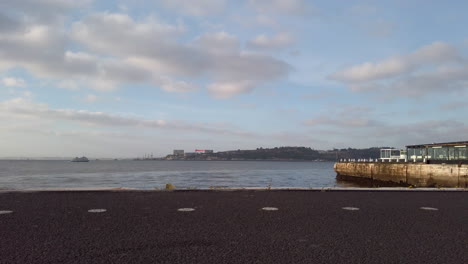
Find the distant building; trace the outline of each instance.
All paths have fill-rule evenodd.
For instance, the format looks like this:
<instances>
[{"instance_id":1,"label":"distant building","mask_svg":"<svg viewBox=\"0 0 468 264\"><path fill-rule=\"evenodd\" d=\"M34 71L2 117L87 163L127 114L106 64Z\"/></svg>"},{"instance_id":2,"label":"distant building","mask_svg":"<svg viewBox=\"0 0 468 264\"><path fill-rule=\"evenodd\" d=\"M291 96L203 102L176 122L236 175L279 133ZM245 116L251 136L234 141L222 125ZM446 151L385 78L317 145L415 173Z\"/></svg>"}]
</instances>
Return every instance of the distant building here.
<instances>
[{"instance_id":1,"label":"distant building","mask_svg":"<svg viewBox=\"0 0 468 264\"><path fill-rule=\"evenodd\" d=\"M184 156L184 150L174 150L173 153L174 156Z\"/></svg>"},{"instance_id":2,"label":"distant building","mask_svg":"<svg viewBox=\"0 0 468 264\"><path fill-rule=\"evenodd\" d=\"M385 162L389 162L396 161L394 162L406 161L407 158L406 151L398 149L381 149L380 152L380 159L378 160Z\"/></svg>"},{"instance_id":3,"label":"distant building","mask_svg":"<svg viewBox=\"0 0 468 264\"><path fill-rule=\"evenodd\" d=\"M195 152L201 154L215 153L212 151L214 150L202 150L196 149Z\"/></svg>"}]
</instances>

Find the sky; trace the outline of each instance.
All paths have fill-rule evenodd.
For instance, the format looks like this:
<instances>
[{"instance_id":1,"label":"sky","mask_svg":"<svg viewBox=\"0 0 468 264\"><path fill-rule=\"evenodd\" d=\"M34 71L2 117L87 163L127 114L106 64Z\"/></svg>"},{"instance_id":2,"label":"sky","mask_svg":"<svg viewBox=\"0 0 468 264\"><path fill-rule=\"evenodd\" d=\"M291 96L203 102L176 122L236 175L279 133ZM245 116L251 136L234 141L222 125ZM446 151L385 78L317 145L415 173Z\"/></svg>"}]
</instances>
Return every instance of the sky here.
<instances>
[{"instance_id":1,"label":"sky","mask_svg":"<svg viewBox=\"0 0 468 264\"><path fill-rule=\"evenodd\" d=\"M361 148L384 146L401 147L412 144L468 140L468 30L467 1L405 0L359 0L355 1L305 0L131 0L112 1L95 0L2 0L0 4L0 157L68 157L80 155L91 157L140 157L147 153L163 156L178 148L189 152L198 149L212 149L218 151L289 146L304 146L316 149Z\"/></svg>"}]
</instances>

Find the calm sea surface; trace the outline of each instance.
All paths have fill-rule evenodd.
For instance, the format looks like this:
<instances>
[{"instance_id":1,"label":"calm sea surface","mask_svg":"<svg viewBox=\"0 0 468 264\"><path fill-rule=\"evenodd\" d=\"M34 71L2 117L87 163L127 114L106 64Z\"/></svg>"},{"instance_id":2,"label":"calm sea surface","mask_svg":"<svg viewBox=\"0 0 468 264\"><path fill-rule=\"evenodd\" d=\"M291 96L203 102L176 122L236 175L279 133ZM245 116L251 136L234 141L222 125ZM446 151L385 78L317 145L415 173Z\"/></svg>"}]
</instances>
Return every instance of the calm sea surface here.
<instances>
[{"instance_id":1,"label":"calm sea surface","mask_svg":"<svg viewBox=\"0 0 468 264\"><path fill-rule=\"evenodd\" d=\"M0 161L0 189L36 189L59 188L93 188L110 187L115 188L122 187L144 189L164 188L167 183L173 184L178 188L242 187L331 187L335 186L344 187L351 185L336 181L332 162L280 162L258 161L130 161L120 160L118 161L95 161L80 163L65 161Z\"/></svg>"}]
</instances>

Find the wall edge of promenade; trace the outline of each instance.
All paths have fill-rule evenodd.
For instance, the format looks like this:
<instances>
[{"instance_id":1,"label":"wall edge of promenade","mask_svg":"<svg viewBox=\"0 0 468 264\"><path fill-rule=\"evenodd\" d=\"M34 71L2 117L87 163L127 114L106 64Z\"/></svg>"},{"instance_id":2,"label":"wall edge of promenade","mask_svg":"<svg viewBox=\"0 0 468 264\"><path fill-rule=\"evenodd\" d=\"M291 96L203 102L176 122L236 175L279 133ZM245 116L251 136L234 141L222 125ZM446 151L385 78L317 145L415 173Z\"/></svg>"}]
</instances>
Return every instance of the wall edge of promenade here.
<instances>
[{"instance_id":1,"label":"wall edge of promenade","mask_svg":"<svg viewBox=\"0 0 468 264\"><path fill-rule=\"evenodd\" d=\"M303 192L303 191L318 192L371 192L375 191L380 192L468 192L468 188L427 188L421 187L417 188L403 187L331 187L318 187L314 188L298 187L276 187L272 188L256 187L245 187L243 188L206 188L192 189L182 188L171 190L153 190L141 189L119 188L120 189L112 188L101 188L75 189L71 188L67 189L33 189L11 190L0 190L0 194L11 193L38 193L57 192L61 193L72 192L101 192L105 193L110 192L118 193L133 192L231 192L254 191L271 191L275 192L288 191L296 191Z\"/></svg>"},{"instance_id":2,"label":"wall edge of promenade","mask_svg":"<svg viewBox=\"0 0 468 264\"><path fill-rule=\"evenodd\" d=\"M435 164L413 163L396 163L374 162L337 162L334 166L337 177L345 180L368 181L372 181L384 183L392 183L404 186L427 187L449 187L468 188L468 165L462 164Z\"/></svg>"}]
</instances>

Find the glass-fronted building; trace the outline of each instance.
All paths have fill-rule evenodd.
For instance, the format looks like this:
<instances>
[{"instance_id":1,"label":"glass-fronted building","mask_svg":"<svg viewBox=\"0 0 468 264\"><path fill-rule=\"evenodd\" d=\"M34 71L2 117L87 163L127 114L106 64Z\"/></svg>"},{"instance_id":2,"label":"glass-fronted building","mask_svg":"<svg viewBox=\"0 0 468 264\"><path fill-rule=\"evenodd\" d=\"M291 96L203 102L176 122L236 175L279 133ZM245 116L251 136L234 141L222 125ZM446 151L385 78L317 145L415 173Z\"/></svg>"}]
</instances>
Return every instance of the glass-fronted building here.
<instances>
[{"instance_id":1,"label":"glass-fronted building","mask_svg":"<svg viewBox=\"0 0 468 264\"><path fill-rule=\"evenodd\" d=\"M380 152L380 158L379 160L383 162L395 162L406 161L406 152L405 150L395 149L381 149Z\"/></svg>"},{"instance_id":2,"label":"glass-fronted building","mask_svg":"<svg viewBox=\"0 0 468 264\"><path fill-rule=\"evenodd\" d=\"M408 161L413 162L440 163L447 163L468 162L468 141L462 141L460 142L439 143L416 145L412 145L406 146L407 150L407 157Z\"/></svg>"}]
</instances>

